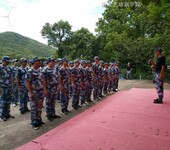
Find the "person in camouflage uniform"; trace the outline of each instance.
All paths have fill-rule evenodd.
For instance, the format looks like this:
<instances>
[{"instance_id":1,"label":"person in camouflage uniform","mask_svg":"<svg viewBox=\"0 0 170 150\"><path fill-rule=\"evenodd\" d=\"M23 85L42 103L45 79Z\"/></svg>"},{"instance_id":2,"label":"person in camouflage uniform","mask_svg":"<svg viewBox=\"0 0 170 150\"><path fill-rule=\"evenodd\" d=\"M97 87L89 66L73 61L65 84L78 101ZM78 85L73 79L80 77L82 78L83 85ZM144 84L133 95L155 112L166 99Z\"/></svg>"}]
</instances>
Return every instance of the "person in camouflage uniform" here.
<instances>
[{"instance_id":1,"label":"person in camouflage uniform","mask_svg":"<svg viewBox=\"0 0 170 150\"><path fill-rule=\"evenodd\" d=\"M2 65L0 65L0 92L1 90L0 97L0 120L5 121L6 121L10 118L14 118L14 116L11 116L10 113L10 107L12 96L12 92L11 94L12 88L12 71L10 67L8 65L10 62L10 58L8 56L4 56L2 59Z\"/></svg>"},{"instance_id":2,"label":"person in camouflage uniform","mask_svg":"<svg viewBox=\"0 0 170 150\"><path fill-rule=\"evenodd\" d=\"M84 60L81 61L80 76L80 96L81 106L85 106L89 104L88 103L86 97L87 82L87 76L86 61Z\"/></svg>"},{"instance_id":3,"label":"person in camouflage uniform","mask_svg":"<svg viewBox=\"0 0 170 150\"><path fill-rule=\"evenodd\" d=\"M58 76L57 76L55 68L54 69L55 63L55 59L51 58L48 58L47 61L47 66L43 68L42 72L43 78L43 89L44 93L46 100L45 98L46 104L46 113L47 118L49 121L53 121L53 119L60 118L60 116L56 115L55 110L55 102L57 89L58 83Z\"/></svg>"},{"instance_id":4,"label":"person in camouflage uniform","mask_svg":"<svg viewBox=\"0 0 170 150\"><path fill-rule=\"evenodd\" d=\"M69 83L70 81L69 86L70 84L69 89L69 94L70 98L72 98L73 90L73 88L71 82L71 73L74 66L74 62L72 61L70 61L69 64L68 68L70 76L69 79Z\"/></svg>"},{"instance_id":5,"label":"person in camouflage uniform","mask_svg":"<svg viewBox=\"0 0 170 150\"><path fill-rule=\"evenodd\" d=\"M61 112L65 114L66 115L71 112L68 110L69 96L70 79L70 73L68 67L68 60L65 58L62 59L63 64L61 68L59 70L59 80L60 96Z\"/></svg>"},{"instance_id":6,"label":"person in camouflage uniform","mask_svg":"<svg viewBox=\"0 0 170 150\"><path fill-rule=\"evenodd\" d=\"M74 68L72 69L71 76L71 83L73 88L72 103L72 107L77 110L79 107L79 103L80 89L80 70L79 68L80 62L77 58L75 61L74 59Z\"/></svg>"},{"instance_id":7,"label":"person in camouflage uniform","mask_svg":"<svg viewBox=\"0 0 170 150\"><path fill-rule=\"evenodd\" d=\"M26 82L25 77L27 72L26 67L27 63L27 59L23 58L20 59L21 65L18 69L18 71L16 77L17 81L17 85L19 93L20 105L20 112L22 115L29 111L27 104L28 104L28 92L26 86Z\"/></svg>"},{"instance_id":8,"label":"person in camouflage uniform","mask_svg":"<svg viewBox=\"0 0 170 150\"><path fill-rule=\"evenodd\" d=\"M94 100L100 100L99 95L99 60L100 60L98 56L95 56L94 59L95 62L92 64L93 76L93 94Z\"/></svg>"},{"instance_id":9,"label":"person in camouflage uniform","mask_svg":"<svg viewBox=\"0 0 170 150\"><path fill-rule=\"evenodd\" d=\"M92 64L88 59L87 64L87 83L86 87L87 85L86 92L86 96L87 102L92 102L91 97L92 92L93 88L93 78L92 74L93 72L92 68Z\"/></svg>"},{"instance_id":10,"label":"person in camouflage uniform","mask_svg":"<svg viewBox=\"0 0 170 150\"><path fill-rule=\"evenodd\" d=\"M41 61L38 57L34 57L36 58L33 58L33 65L28 71L26 75L26 85L28 90L30 103L31 113L31 124L34 129L39 129L41 125L45 124L42 121L41 115L42 111L44 97L43 90L43 82L42 73L40 71Z\"/></svg>"},{"instance_id":11,"label":"person in camouflage uniform","mask_svg":"<svg viewBox=\"0 0 170 150\"><path fill-rule=\"evenodd\" d=\"M99 97L102 98L104 97L102 93L103 91L103 61L100 61L99 64L100 64L99 67L99 91L98 89L99 93Z\"/></svg>"},{"instance_id":12,"label":"person in camouflage uniform","mask_svg":"<svg viewBox=\"0 0 170 150\"><path fill-rule=\"evenodd\" d=\"M117 60L115 63L115 83L116 91L119 91L118 87L119 79L119 72L120 74L119 66L119 62Z\"/></svg>"},{"instance_id":13,"label":"person in camouflage uniform","mask_svg":"<svg viewBox=\"0 0 170 150\"><path fill-rule=\"evenodd\" d=\"M104 85L103 92L106 96L108 94L108 90L109 80L109 65L106 61L104 64L103 77Z\"/></svg>"},{"instance_id":14,"label":"person in camouflage uniform","mask_svg":"<svg viewBox=\"0 0 170 150\"><path fill-rule=\"evenodd\" d=\"M14 59L13 61L12 59L13 64L11 68L12 68L12 74L13 86L12 90L13 88L12 95L12 106L15 107L17 105L18 101L19 94L18 93L17 82L16 78L18 70L19 66L18 68L19 62L19 60L18 59Z\"/></svg>"}]
</instances>

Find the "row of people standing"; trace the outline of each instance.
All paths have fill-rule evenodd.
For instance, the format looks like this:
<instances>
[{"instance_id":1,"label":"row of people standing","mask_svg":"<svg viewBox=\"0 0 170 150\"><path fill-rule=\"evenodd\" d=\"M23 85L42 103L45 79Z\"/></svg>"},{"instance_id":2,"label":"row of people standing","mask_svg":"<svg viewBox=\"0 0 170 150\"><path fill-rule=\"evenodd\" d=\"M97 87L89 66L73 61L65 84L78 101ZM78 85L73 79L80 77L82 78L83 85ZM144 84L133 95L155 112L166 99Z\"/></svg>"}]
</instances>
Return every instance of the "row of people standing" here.
<instances>
[{"instance_id":1,"label":"row of people standing","mask_svg":"<svg viewBox=\"0 0 170 150\"><path fill-rule=\"evenodd\" d=\"M118 89L119 72L118 63L104 63L96 56L93 64L89 61L81 60L76 59L75 61L68 64L68 60L65 58L61 59L56 62L54 58L48 58L45 66L41 67L42 65L41 60L37 57L33 58L31 62L32 66L27 66L27 60L23 58L20 59L21 65L20 67L15 66L17 60L14 60L14 66L12 67L8 66L10 61L9 57L3 57L2 61L2 65L0 67L0 82L2 91L1 95L0 104L0 118L5 121L9 118L14 116L10 116L10 107L11 99L14 106L16 105L18 95L19 93L20 105L20 111L22 115L29 110L27 105L28 97L30 101L31 115L31 123L34 128L39 128L43 123L41 116L44 98L45 98L46 110L47 118L51 121L56 118L60 118L60 116L56 115L55 108L55 102L57 98L60 102L61 106L61 111L66 114L71 113L68 109L68 103L70 98L72 98L72 107L77 110L80 106L84 106L91 102L91 94L94 100L98 100L103 97L103 94L107 94L108 92L115 91ZM11 91L14 93L11 96ZM5 97L2 96L5 94Z\"/></svg>"}]
</instances>

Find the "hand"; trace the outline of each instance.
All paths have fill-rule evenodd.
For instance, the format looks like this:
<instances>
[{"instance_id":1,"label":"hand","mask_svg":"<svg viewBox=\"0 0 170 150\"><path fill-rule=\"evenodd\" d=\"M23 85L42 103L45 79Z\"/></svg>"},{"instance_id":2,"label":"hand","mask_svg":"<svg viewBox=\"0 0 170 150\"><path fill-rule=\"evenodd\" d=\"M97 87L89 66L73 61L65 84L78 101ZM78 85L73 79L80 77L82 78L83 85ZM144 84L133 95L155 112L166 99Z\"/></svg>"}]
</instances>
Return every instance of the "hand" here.
<instances>
[{"instance_id":1,"label":"hand","mask_svg":"<svg viewBox=\"0 0 170 150\"><path fill-rule=\"evenodd\" d=\"M164 75L160 74L161 75L157 78L161 81L165 80L164 79Z\"/></svg>"},{"instance_id":2,"label":"hand","mask_svg":"<svg viewBox=\"0 0 170 150\"><path fill-rule=\"evenodd\" d=\"M149 59L148 63L151 64L153 64L153 59Z\"/></svg>"},{"instance_id":3,"label":"hand","mask_svg":"<svg viewBox=\"0 0 170 150\"><path fill-rule=\"evenodd\" d=\"M49 95L48 94L48 91L46 90L43 91L45 96Z\"/></svg>"},{"instance_id":4,"label":"hand","mask_svg":"<svg viewBox=\"0 0 170 150\"><path fill-rule=\"evenodd\" d=\"M29 94L30 99L31 101L34 95L31 91Z\"/></svg>"}]
</instances>

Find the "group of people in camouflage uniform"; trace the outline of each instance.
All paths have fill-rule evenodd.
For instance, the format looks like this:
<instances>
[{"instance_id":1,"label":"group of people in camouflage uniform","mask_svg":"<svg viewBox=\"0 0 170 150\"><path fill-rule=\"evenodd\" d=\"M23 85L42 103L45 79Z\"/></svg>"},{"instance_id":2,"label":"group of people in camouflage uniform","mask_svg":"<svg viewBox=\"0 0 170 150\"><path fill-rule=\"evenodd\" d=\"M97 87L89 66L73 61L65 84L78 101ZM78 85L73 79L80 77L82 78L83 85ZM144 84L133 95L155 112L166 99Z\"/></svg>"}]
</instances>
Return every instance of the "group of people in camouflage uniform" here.
<instances>
[{"instance_id":1,"label":"group of people in camouflage uniform","mask_svg":"<svg viewBox=\"0 0 170 150\"><path fill-rule=\"evenodd\" d=\"M98 56L94 56L94 62L87 60L79 60L77 59L72 62L70 62L65 58L55 60L54 58L48 58L44 63L37 57L34 58L28 61L28 60L24 58L12 60L12 66L9 65L11 61L8 56L4 56L1 61L0 70L0 118L3 122L11 118L15 118L10 113L10 105L16 106L19 98L20 112L22 115L29 111L31 112L31 124L34 129L38 129L42 125L44 124L41 117L44 99L45 101L46 116L49 121L53 121L53 119L60 118L60 116L56 115L55 108L55 104L56 100L60 102L61 106L61 112L65 114L72 113L68 108L69 99L72 99L72 107L76 110L80 107L88 105L92 100L92 96L94 101L98 101L99 100L111 92L118 91L119 71L118 62L111 63L107 63L100 60ZM28 101L30 101L30 111L28 108Z\"/></svg>"}]
</instances>

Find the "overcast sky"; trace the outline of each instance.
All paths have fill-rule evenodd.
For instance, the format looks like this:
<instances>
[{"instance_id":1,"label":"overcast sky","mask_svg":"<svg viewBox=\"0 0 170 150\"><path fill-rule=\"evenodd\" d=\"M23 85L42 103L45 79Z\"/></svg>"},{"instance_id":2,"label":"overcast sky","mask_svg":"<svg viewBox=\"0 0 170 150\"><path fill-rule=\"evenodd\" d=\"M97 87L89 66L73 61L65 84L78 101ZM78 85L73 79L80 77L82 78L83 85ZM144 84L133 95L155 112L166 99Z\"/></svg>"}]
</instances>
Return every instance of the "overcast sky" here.
<instances>
[{"instance_id":1,"label":"overcast sky","mask_svg":"<svg viewBox=\"0 0 170 150\"><path fill-rule=\"evenodd\" d=\"M41 42L46 43L46 39L45 41L41 36L40 32L42 28L42 27L47 21L51 24L60 20L68 21L72 26L72 30L74 31L79 29L82 27L88 28L90 31L94 33L95 26L97 21L98 21L98 18L102 17L102 14L104 11L102 4L108 1L106 0L0 0L0 32L11 31L16 32L20 34L31 38Z\"/></svg>"}]
</instances>

